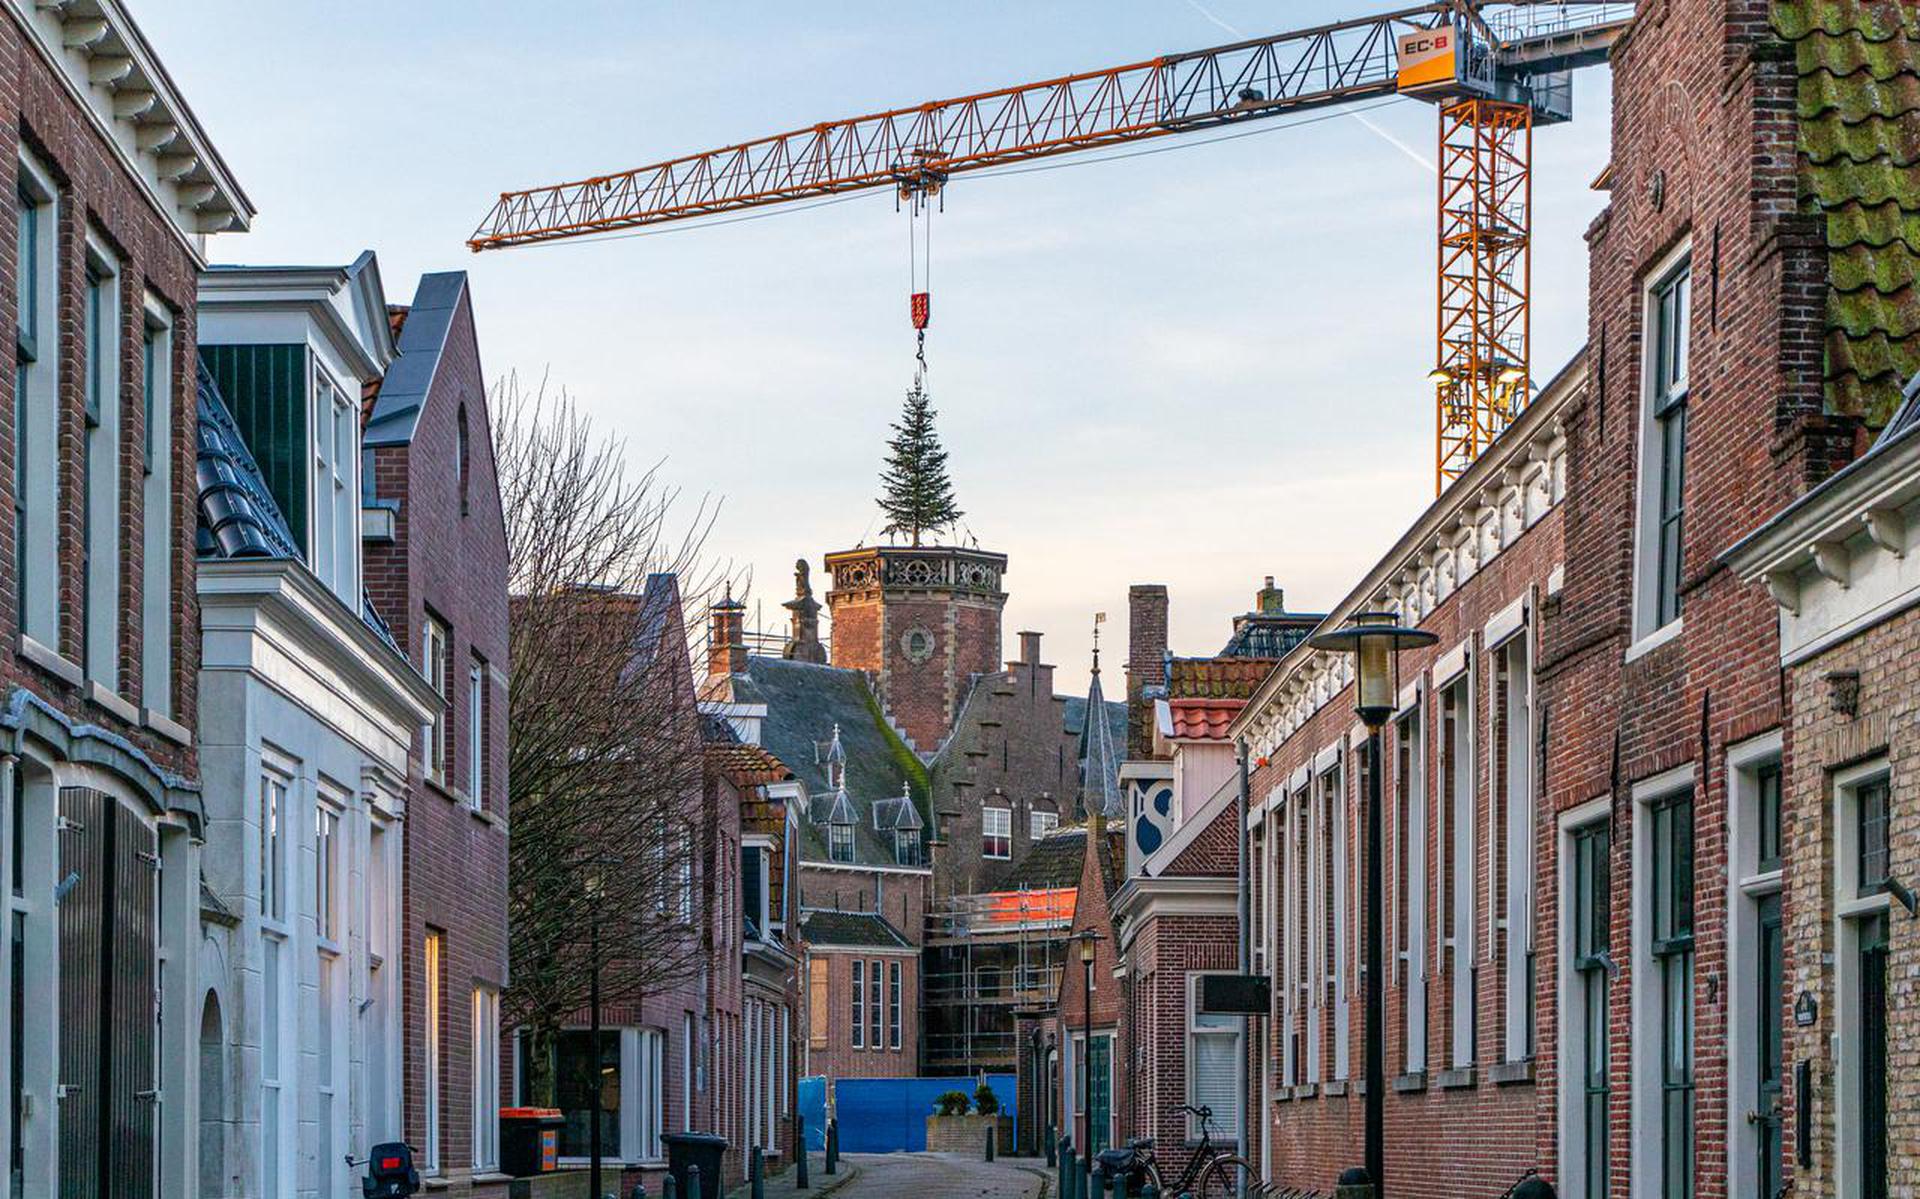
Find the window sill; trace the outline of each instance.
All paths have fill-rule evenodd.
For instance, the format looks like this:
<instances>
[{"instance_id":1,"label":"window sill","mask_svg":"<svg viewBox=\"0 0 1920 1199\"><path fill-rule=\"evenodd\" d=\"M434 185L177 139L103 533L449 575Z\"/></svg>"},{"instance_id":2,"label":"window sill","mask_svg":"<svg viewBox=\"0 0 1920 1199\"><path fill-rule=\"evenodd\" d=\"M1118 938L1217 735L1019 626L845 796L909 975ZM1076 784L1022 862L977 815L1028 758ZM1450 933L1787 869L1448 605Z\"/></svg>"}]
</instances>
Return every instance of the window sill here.
<instances>
[{"instance_id":1,"label":"window sill","mask_svg":"<svg viewBox=\"0 0 1920 1199\"><path fill-rule=\"evenodd\" d=\"M1284 1103L1291 1102L1294 1097L1291 1088L1283 1087L1273 1092L1270 1097L1270 1101L1274 1103Z\"/></svg>"},{"instance_id":2,"label":"window sill","mask_svg":"<svg viewBox=\"0 0 1920 1199\"><path fill-rule=\"evenodd\" d=\"M1650 653L1678 637L1684 627L1684 616L1676 618L1665 625L1648 633L1632 644L1625 652L1624 662L1630 663Z\"/></svg>"},{"instance_id":3,"label":"window sill","mask_svg":"<svg viewBox=\"0 0 1920 1199\"><path fill-rule=\"evenodd\" d=\"M1401 1074L1395 1077L1392 1083L1392 1087L1395 1092L1402 1094L1424 1092L1428 1086L1427 1073L1423 1070Z\"/></svg>"},{"instance_id":4,"label":"window sill","mask_svg":"<svg viewBox=\"0 0 1920 1199\"><path fill-rule=\"evenodd\" d=\"M115 691L96 680L89 680L87 684L88 699L93 703L111 713L124 722L136 726L141 724L141 712L139 708L119 695Z\"/></svg>"},{"instance_id":5,"label":"window sill","mask_svg":"<svg viewBox=\"0 0 1920 1199\"><path fill-rule=\"evenodd\" d=\"M1322 1092L1328 1098L1345 1097L1348 1093L1348 1082L1344 1080L1336 1080L1325 1083Z\"/></svg>"},{"instance_id":6,"label":"window sill","mask_svg":"<svg viewBox=\"0 0 1920 1199\"><path fill-rule=\"evenodd\" d=\"M81 686L84 681L84 674L79 664L65 657L55 650L22 633L18 642L18 654L32 664L75 687Z\"/></svg>"},{"instance_id":7,"label":"window sill","mask_svg":"<svg viewBox=\"0 0 1920 1199\"><path fill-rule=\"evenodd\" d=\"M1293 1097L1297 1100L1307 1100L1316 1098L1319 1093L1319 1085L1315 1083L1306 1083L1295 1086L1293 1090Z\"/></svg>"},{"instance_id":8,"label":"window sill","mask_svg":"<svg viewBox=\"0 0 1920 1199\"><path fill-rule=\"evenodd\" d=\"M143 722L146 726L167 739L183 746L192 746L192 734L189 729L165 715L151 709L147 709L142 714Z\"/></svg>"},{"instance_id":9,"label":"window sill","mask_svg":"<svg viewBox=\"0 0 1920 1199\"><path fill-rule=\"evenodd\" d=\"M1434 1084L1437 1089L1446 1090L1471 1088L1477 1085L1477 1072L1473 1066L1440 1071L1435 1078Z\"/></svg>"},{"instance_id":10,"label":"window sill","mask_svg":"<svg viewBox=\"0 0 1920 1199\"><path fill-rule=\"evenodd\" d=\"M470 815L477 821L504 830L506 826L505 820L493 812L487 809L474 807L469 804L468 809Z\"/></svg>"},{"instance_id":11,"label":"window sill","mask_svg":"<svg viewBox=\"0 0 1920 1199\"><path fill-rule=\"evenodd\" d=\"M1496 1063L1489 1068L1489 1078L1497 1086L1507 1086L1532 1083L1535 1079L1535 1063L1531 1058L1517 1061Z\"/></svg>"}]
</instances>

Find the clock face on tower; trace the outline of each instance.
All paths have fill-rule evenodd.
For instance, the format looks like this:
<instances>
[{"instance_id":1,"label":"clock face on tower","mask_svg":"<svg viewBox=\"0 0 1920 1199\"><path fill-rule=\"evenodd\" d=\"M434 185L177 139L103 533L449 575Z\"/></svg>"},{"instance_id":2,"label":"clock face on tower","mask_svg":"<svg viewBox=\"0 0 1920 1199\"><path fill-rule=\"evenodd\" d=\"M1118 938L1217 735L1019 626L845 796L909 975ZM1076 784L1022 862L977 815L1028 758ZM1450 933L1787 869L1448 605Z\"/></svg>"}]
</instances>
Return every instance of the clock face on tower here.
<instances>
[{"instance_id":1,"label":"clock face on tower","mask_svg":"<svg viewBox=\"0 0 1920 1199\"><path fill-rule=\"evenodd\" d=\"M917 626L906 631L901 638L901 647L908 660L916 664L923 663L933 655L935 644L934 637L926 628Z\"/></svg>"}]
</instances>

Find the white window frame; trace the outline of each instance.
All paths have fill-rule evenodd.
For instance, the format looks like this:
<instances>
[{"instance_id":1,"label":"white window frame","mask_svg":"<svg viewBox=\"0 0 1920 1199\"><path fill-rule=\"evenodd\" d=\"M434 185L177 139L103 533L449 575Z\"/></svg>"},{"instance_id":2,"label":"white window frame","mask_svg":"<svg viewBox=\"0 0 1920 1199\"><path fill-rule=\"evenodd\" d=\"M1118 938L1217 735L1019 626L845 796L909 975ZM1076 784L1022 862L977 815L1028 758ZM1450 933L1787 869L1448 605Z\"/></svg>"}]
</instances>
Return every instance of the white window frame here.
<instances>
[{"instance_id":1,"label":"white window frame","mask_svg":"<svg viewBox=\"0 0 1920 1199\"><path fill-rule=\"evenodd\" d=\"M1696 896L1699 883L1699 795L1694 765L1690 763L1639 782L1632 787L1631 877L1631 1017L1630 1124L1631 1130L1630 1167L1637 1195L1659 1197L1665 1144L1661 1068L1663 1018L1660 968L1653 952L1653 806L1686 790L1694 792ZM1702 971L1699 956L1695 959L1696 984ZM1700 920L1697 900L1694 920ZM1700 1166L1696 1155L1695 1174Z\"/></svg>"},{"instance_id":2,"label":"white window frame","mask_svg":"<svg viewBox=\"0 0 1920 1199\"><path fill-rule=\"evenodd\" d=\"M360 591L358 542L360 510L358 424L350 397L315 355L310 355L309 407L313 465L309 525L310 564L320 581L351 606L358 606Z\"/></svg>"},{"instance_id":3,"label":"white window frame","mask_svg":"<svg viewBox=\"0 0 1920 1199\"><path fill-rule=\"evenodd\" d=\"M1449 826L1454 867L1451 894L1447 894L1444 877L1439 878L1443 934L1436 945L1450 982L1449 1063L1454 1070L1471 1067L1475 1062L1478 1003L1475 982L1478 892L1476 811L1478 780L1474 664L1469 654L1464 671L1439 689L1433 718L1443 727L1447 719L1446 704L1449 695L1457 695L1456 719L1459 742L1449 789L1435 792L1436 803L1452 803ZM1446 769L1443 762L1436 764L1436 772ZM1438 746L1445 746L1444 733Z\"/></svg>"},{"instance_id":4,"label":"white window frame","mask_svg":"<svg viewBox=\"0 0 1920 1199\"><path fill-rule=\"evenodd\" d=\"M14 487L25 486L27 532L18 545L19 563L36 567L23 573L25 609L20 622L22 635L53 656L57 651L62 610L58 563L61 559L61 518L54 498L58 493L62 340L59 316L59 278L62 245L59 189L50 172L24 148L18 157L16 203L21 192L29 194L35 205L34 356L25 373L28 389L26 452L22 453L16 432L16 473Z\"/></svg>"},{"instance_id":5,"label":"white window frame","mask_svg":"<svg viewBox=\"0 0 1920 1199\"><path fill-rule=\"evenodd\" d=\"M891 1050L902 1049L902 1024L903 966L897 958L888 962L886 987L888 1044Z\"/></svg>"},{"instance_id":6,"label":"white window frame","mask_svg":"<svg viewBox=\"0 0 1920 1199\"><path fill-rule=\"evenodd\" d=\"M1352 935L1352 888L1349 780L1359 773L1347 768L1350 752L1332 769L1321 777L1326 789L1322 811L1332 845L1332 885L1328 893L1332 931L1332 961L1323 964L1327 979L1332 985L1333 1027L1332 1080L1345 1081L1351 1077L1350 942Z\"/></svg>"},{"instance_id":7,"label":"white window frame","mask_svg":"<svg viewBox=\"0 0 1920 1199\"><path fill-rule=\"evenodd\" d=\"M850 1044L853 1049L865 1049L866 1011L865 960L856 956L851 963L851 1007L852 1027Z\"/></svg>"},{"instance_id":8,"label":"white window frame","mask_svg":"<svg viewBox=\"0 0 1920 1199\"><path fill-rule=\"evenodd\" d=\"M1534 713L1533 656L1528 624L1523 623L1514 635L1489 650L1501 656L1501 663L1506 685L1501 701L1506 719L1504 744L1498 749L1506 758L1506 789L1502 806L1504 821L1504 894L1491 897L1501 915L1497 934L1502 940L1503 958L1504 1060L1513 1063L1532 1059L1530 1017L1537 1018L1532 1002L1536 987L1529 987L1527 963L1534 950L1534 805L1533 801Z\"/></svg>"},{"instance_id":9,"label":"white window frame","mask_svg":"<svg viewBox=\"0 0 1920 1199\"><path fill-rule=\"evenodd\" d=\"M1056 812L1034 809L1029 813L1030 840L1038 840L1050 834L1059 824L1059 816Z\"/></svg>"},{"instance_id":10,"label":"white window frame","mask_svg":"<svg viewBox=\"0 0 1920 1199\"><path fill-rule=\"evenodd\" d=\"M476 656L470 662L468 674L468 725L467 748L468 756L467 799L470 806L478 812L486 809L486 703L487 667L485 660Z\"/></svg>"},{"instance_id":11,"label":"white window frame","mask_svg":"<svg viewBox=\"0 0 1920 1199\"><path fill-rule=\"evenodd\" d=\"M499 991L486 984L477 984L473 990L473 1011L471 1031L472 1126L471 1130L472 1166L476 1172L492 1172L499 1168Z\"/></svg>"},{"instance_id":12,"label":"white window frame","mask_svg":"<svg viewBox=\"0 0 1920 1199\"><path fill-rule=\"evenodd\" d=\"M1658 330L1660 293L1683 271L1690 272L1692 243L1689 237L1663 256L1645 275L1641 291L1642 315L1642 347L1634 533L1633 643L1626 653L1629 661L1676 637L1685 624L1683 612L1658 625L1660 488L1663 481L1657 419L1654 410L1656 375L1659 361ZM1678 404L1686 404L1687 383L1684 373L1680 382ZM1691 285L1689 281L1687 343L1691 338Z\"/></svg>"},{"instance_id":13,"label":"white window frame","mask_svg":"<svg viewBox=\"0 0 1920 1199\"><path fill-rule=\"evenodd\" d=\"M1013 840L1011 807L982 806L981 856L993 860L1006 860L1011 858ZM1004 844L996 853L991 847L996 841Z\"/></svg>"},{"instance_id":14,"label":"white window frame","mask_svg":"<svg viewBox=\"0 0 1920 1199\"><path fill-rule=\"evenodd\" d=\"M1394 746L1396 764L1400 760L1401 738L1407 739L1405 777L1396 765L1396 878L1406 880L1404 894L1396 894L1396 902L1404 907L1405 944L1397 946L1401 979L1403 1018L1402 1070L1409 1075L1423 1074L1427 1068L1427 968L1427 896L1432 883L1427 851L1426 736L1424 704L1418 699L1395 721Z\"/></svg>"},{"instance_id":15,"label":"white window frame","mask_svg":"<svg viewBox=\"0 0 1920 1199\"><path fill-rule=\"evenodd\" d=\"M88 681L117 694L119 671L121 490L120 486L121 434L120 295L123 284L120 261L90 229L84 246L87 272L98 276L103 311L96 316L88 313L85 282L82 295L82 394L86 397L98 372L98 408L84 432L85 519L83 523L85 570L82 585L84 624L82 668ZM91 321L99 321L99 363L93 361L95 347L85 344Z\"/></svg>"},{"instance_id":16,"label":"white window frame","mask_svg":"<svg viewBox=\"0 0 1920 1199\"><path fill-rule=\"evenodd\" d=\"M1730 901L1727 905L1727 1044L1727 1172L1730 1194L1750 1194L1758 1184L1756 1167L1761 1131L1745 1117L1755 1108L1758 1079L1754 1064L1754 1046L1744 1032L1754 1026L1759 982L1754 964L1760 929L1760 910L1765 899L1781 893L1785 871L1778 865L1762 871L1759 856L1760 777L1766 768L1782 766L1783 734L1779 729L1729 748L1726 757L1728 783L1726 879Z\"/></svg>"},{"instance_id":17,"label":"white window frame","mask_svg":"<svg viewBox=\"0 0 1920 1199\"><path fill-rule=\"evenodd\" d=\"M422 674L440 701L429 721L429 734L426 740L428 755L425 773L430 780L442 786L448 785L448 759L452 741L449 664L452 642L451 627L436 615L428 612L422 622Z\"/></svg>"},{"instance_id":18,"label":"white window frame","mask_svg":"<svg viewBox=\"0 0 1920 1199\"><path fill-rule=\"evenodd\" d=\"M172 383L173 320L163 303L149 291L144 299L143 392L148 410L143 485L141 703L150 713L171 716L173 596L172 587L173 515L172 500L173 458L172 435L174 406Z\"/></svg>"},{"instance_id":19,"label":"white window frame","mask_svg":"<svg viewBox=\"0 0 1920 1199\"><path fill-rule=\"evenodd\" d=\"M1200 997L1204 978L1216 972L1194 972L1187 975L1183 1054L1185 1061L1184 1102L1192 1106L1201 1106L1202 1097L1197 1090L1196 1051L1198 1039L1205 1038L1231 1041L1234 1066L1233 1096L1244 1094L1245 1056L1243 1050L1242 1017L1224 1017L1229 1023L1225 1026L1203 1024L1200 1009ZM1216 1108L1213 1112L1213 1127L1223 1141L1240 1142L1240 1114L1236 1102L1225 1111ZM1186 1138L1190 1142L1198 1142L1202 1131L1197 1117L1187 1112L1184 1117Z\"/></svg>"},{"instance_id":20,"label":"white window frame","mask_svg":"<svg viewBox=\"0 0 1920 1199\"><path fill-rule=\"evenodd\" d=\"M1575 920L1577 909L1573 893L1576 882L1575 836L1611 819L1611 802L1605 795L1560 814L1557 843L1558 937L1557 971L1558 993L1564 1000L1557 1005L1558 1034L1557 1042L1562 1082L1557 1091L1558 1156L1561 1166L1556 1181L1564 1199L1601 1199L1585 1193L1586 1166L1584 1066L1587 1048L1584 1014L1576 1000L1577 987Z\"/></svg>"},{"instance_id":21,"label":"white window frame","mask_svg":"<svg viewBox=\"0 0 1920 1199\"><path fill-rule=\"evenodd\" d=\"M1859 859L1858 811L1860 790L1870 783L1891 782L1891 760L1884 756L1834 773L1832 791L1834 932L1835 1058L1834 1096L1840 1097L1835 1103L1833 1175L1828 1183L1837 1199L1858 1199L1859 1160L1863 1153L1857 1099L1862 1081L1859 950L1863 922L1889 913L1893 898L1888 892L1859 896ZM1897 795L1889 799L1897 814ZM1896 1066L1889 1060L1890 1076Z\"/></svg>"}]
</instances>

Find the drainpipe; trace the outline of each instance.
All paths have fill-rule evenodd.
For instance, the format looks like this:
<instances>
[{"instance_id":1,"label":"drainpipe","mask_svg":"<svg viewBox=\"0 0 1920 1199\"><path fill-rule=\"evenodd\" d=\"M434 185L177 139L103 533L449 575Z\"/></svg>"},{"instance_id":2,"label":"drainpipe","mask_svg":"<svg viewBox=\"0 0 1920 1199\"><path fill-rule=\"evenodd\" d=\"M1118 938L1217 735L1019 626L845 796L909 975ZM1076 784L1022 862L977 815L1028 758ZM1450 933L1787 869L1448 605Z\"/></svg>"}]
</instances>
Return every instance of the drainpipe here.
<instances>
[{"instance_id":1,"label":"drainpipe","mask_svg":"<svg viewBox=\"0 0 1920 1199\"><path fill-rule=\"evenodd\" d=\"M1243 977L1251 973L1251 911L1248 822L1250 811L1248 746L1243 736L1236 743L1238 772L1238 819L1237 823L1238 873L1237 899L1239 972ZM1250 1141L1250 1116L1248 1098L1247 1062L1254 1025L1253 1016L1243 1014L1240 1018L1242 1041L1236 1071L1240 1073L1238 1139L1237 1152L1247 1158Z\"/></svg>"}]
</instances>

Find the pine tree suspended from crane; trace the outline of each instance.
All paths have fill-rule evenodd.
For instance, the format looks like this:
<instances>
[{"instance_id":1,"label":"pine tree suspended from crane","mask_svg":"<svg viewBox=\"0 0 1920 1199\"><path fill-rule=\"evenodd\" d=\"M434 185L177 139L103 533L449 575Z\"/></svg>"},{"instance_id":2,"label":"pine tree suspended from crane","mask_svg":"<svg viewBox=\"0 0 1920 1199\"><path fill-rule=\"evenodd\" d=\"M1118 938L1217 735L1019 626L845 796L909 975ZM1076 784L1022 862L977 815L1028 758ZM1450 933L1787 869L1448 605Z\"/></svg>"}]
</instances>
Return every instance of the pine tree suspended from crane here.
<instances>
[{"instance_id":1,"label":"pine tree suspended from crane","mask_svg":"<svg viewBox=\"0 0 1920 1199\"><path fill-rule=\"evenodd\" d=\"M1634 5L1606 0L1437 0L1396 11L808 127L608 175L502 194L467 243L477 251L609 232L890 185L918 209L957 173L1201 130L1371 97L1411 94L1440 106L1439 220L1436 301L1436 486L1458 477L1524 406L1529 393L1532 130L1571 117L1570 70L1599 63L1633 18ZM930 292L915 276L909 310L922 348L916 386L924 384L924 332L930 316Z\"/></svg>"},{"instance_id":2,"label":"pine tree suspended from crane","mask_svg":"<svg viewBox=\"0 0 1920 1199\"><path fill-rule=\"evenodd\" d=\"M936 413L919 382L907 394L900 420L894 424L886 466L881 477L883 492L877 503L890 522L882 528L883 535L907 535L915 547L922 544L923 535L954 525L964 514L957 504L947 469L948 456L934 426Z\"/></svg>"}]
</instances>

